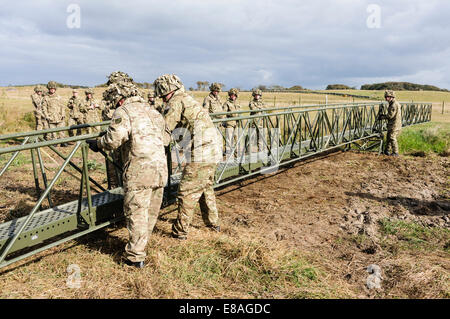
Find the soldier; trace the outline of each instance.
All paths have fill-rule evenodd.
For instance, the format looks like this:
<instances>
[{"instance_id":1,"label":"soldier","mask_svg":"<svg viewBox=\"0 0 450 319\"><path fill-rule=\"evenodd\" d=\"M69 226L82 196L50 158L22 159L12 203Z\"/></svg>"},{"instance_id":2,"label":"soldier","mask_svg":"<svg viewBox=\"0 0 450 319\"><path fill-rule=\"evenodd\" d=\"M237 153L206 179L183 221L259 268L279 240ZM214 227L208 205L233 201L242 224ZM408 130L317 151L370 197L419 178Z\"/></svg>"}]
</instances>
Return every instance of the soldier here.
<instances>
[{"instance_id":1,"label":"soldier","mask_svg":"<svg viewBox=\"0 0 450 319\"><path fill-rule=\"evenodd\" d=\"M144 267L148 239L156 223L163 196L163 188L167 181L167 165L163 139L165 132L165 125L163 117L157 111L150 108L140 96L135 94L137 88L132 81L111 83L106 91L111 103L117 107L105 135L99 140L88 140L89 146L93 151L104 150L116 150L119 146L124 162L123 182L124 186L124 213L126 217L126 222L130 237L125 249L126 264L140 268Z\"/></svg>"},{"instance_id":2,"label":"soldier","mask_svg":"<svg viewBox=\"0 0 450 319\"><path fill-rule=\"evenodd\" d=\"M220 231L219 219L213 186L216 167L222 156L221 142L216 129L207 111L193 98L187 94L181 81L176 75L161 75L154 83L156 95L162 98L168 108L168 112L165 117L167 133L171 133L179 124L190 133L190 158L186 159L187 163L183 171L177 195L178 205L178 216L172 227L172 237L180 239L187 239L188 230L196 205L200 201L200 208L205 225L215 231Z\"/></svg>"},{"instance_id":3,"label":"soldier","mask_svg":"<svg viewBox=\"0 0 450 319\"><path fill-rule=\"evenodd\" d=\"M65 106L60 96L56 94L57 85L55 81L50 81L47 85L48 90L48 94L44 97L42 106L43 112L46 118L48 123L48 127L51 129L55 128L64 127L65 123ZM50 139L64 138L64 135L62 131L58 132L54 132L47 134ZM62 143L61 146L67 146L67 143Z\"/></svg>"},{"instance_id":4,"label":"soldier","mask_svg":"<svg viewBox=\"0 0 450 319\"><path fill-rule=\"evenodd\" d=\"M68 126L79 125L83 124L83 115L80 111L80 109L82 102L80 98L78 96L78 91L79 90L75 89L72 92L73 96L69 99L67 107L68 107L69 111ZM78 128L76 131L76 135L81 135L81 129ZM69 136L73 136L74 134L72 130L69 131Z\"/></svg>"},{"instance_id":5,"label":"soldier","mask_svg":"<svg viewBox=\"0 0 450 319\"><path fill-rule=\"evenodd\" d=\"M150 91L147 96L148 100L148 102L150 105L155 107L156 106L156 102L155 95L154 91Z\"/></svg>"},{"instance_id":6,"label":"soldier","mask_svg":"<svg viewBox=\"0 0 450 319\"><path fill-rule=\"evenodd\" d=\"M91 124L100 122L99 112L100 108L100 106L98 102L92 97L94 93L92 89L86 89L85 92L86 98L83 103L82 107L80 109L83 114L84 112L84 123L87 124ZM96 126L98 127L88 127L87 130L88 134L92 134L94 132L98 132L100 127Z\"/></svg>"},{"instance_id":7,"label":"soldier","mask_svg":"<svg viewBox=\"0 0 450 319\"><path fill-rule=\"evenodd\" d=\"M232 148L235 147L236 151L233 153L237 154L238 148L236 144L237 140L236 129L236 121L227 121L225 123L226 133L227 153L230 153ZM231 88L228 92L228 97L227 101L223 104L223 108L224 112L230 112L239 111L241 107L237 103L237 99L239 91L235 88ZM228 118L239 116L235 113L226 114Z\"/></svg>"},{"instance_id":8,"label":"soldier","mask_svg":"<svg viewBox=\"0 0 450 319\"><path fill-rule=\"evenodd\" d=\"M211 93L207 96L206 96L203 102L203 107L210 113L212 113L223 112L222 103L219 96L219 92L221 91L221 87L220 84L216 83L212 83L209 88ZM216 116L216 118L224 118L224 116Z\"/></svg>"},{"instance_id":9,"label":"soldier","mask_svg":"<svg viewBox=\"0 0 450 319\"><path fill-rule=\"evenodd\" d=\"M102 115L102 120L105 121L111 120L113 114L115 110L115 108L113 108L110 102L103 99L101 103L102 105L101 110L102 108L101 117Z\"/></svg>"},{"instance_id":10,"label":"soldier","mask_svg":"<svg viewBox=\"0 0 450 319\"><path fill-rule=\"evenodd\" d=\"M263 150L264 128L263 122L263 118L255 118L252 127L257 130L256 131L257 143L258 148L258 152ZM265 105L261 98L262 98L262 91L259 89L253 89L252 92L253 100L250 101L249 105L249 109L252 110L261 110L265 108ZM263 114L263 112L250 112L250 115L259 115Z\"/></svg>"},{"instance_id":11,"label":"soldier","mask_svg":"<svg viewBox=\"0 0 450 319\"><path fill-rule=\"evenodd\" d=\"M396 100L394 91L390 90L386 90L384 95L386 100L389 104L387 111L387 113L380 116L381 119L387 119L387 131L385 153L386 155L399 156L399 152L397 138L402 126L401 110L401 106Z\"/></svg>"},{"instance_id":12,"label":"soldier","mask_svg":"<svg viewBox=\"0 0 450 319\"><path fill-rule=\"evenodd\" d=\"M48 127L46 119L46 117L43 112L42 105L44 97L43 94L44 88L40 85L39 85L34 88L34 92L36 92L31 95L32 102L35 109L34 111L36 126L35 130L40 130L47 129Z\"/></svg>"}]
</instances>

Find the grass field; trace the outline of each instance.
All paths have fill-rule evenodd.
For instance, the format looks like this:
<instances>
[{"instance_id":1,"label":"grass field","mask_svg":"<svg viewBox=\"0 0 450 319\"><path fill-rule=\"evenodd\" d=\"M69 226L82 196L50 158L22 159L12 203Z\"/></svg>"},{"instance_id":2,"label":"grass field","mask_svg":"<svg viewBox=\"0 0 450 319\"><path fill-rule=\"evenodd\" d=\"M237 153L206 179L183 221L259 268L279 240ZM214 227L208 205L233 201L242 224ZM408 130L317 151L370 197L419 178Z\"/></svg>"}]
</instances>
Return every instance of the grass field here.
<instances>
[{"instance_id":1,"label":"grass field","mask_svg":"<svg viewBox=\"0 0 450 319\"><path fill-rule=\"evenodd\" d=\"M0 134L32 130L33 126L33 108L31 103L30 96L33 92L33 87L4 87L0 89ZM295 105L304 105L325 104L327 98L329 103L341 103L362 102L366 100L330 95L326 96L321 94L293 93L264 93L263 99L268 107L283 107ZM432 122L439 122L450 123L450 93L444 92L417 92L398 92L399 100L408 102L415 101L433 102L433 109ZM383 91L338 90L333 92L372 96L382 100L383 95ZM243 109L248 109L248 103L251 99L251 92L242 92L239 97L239 103ZM190 91L197 101L202 102L204 98L210 92ZM57 91L60 96L67 100L71 95L71 89L65 88ZM103 88L96 88L94 97L98 99L102 97ZM221 92L220 96L223 102L227 96L227 92ZM442 114L442 102L448 103L444 105L444 114ZM83 97L83 93L80 89L80 96Z\"/></svg>"},{"instance_id":2,"label":"grass field","mask_svg":"<svg viewBox=\"0 0 450 319\"><path fill-rule=\"evenodd\" d=\"M223 224L222 233L209 232L203 225L197 208L188 241L180 242L170 238L171 223L176 216L176 207L172 205L162 211L155 230L148 245L147 267L140 271L119 264L128 235L123 223L58 246L0 271L0 298L450 298L449 228L438 223L447 212L450 181L448 177L448 152L450 137L450 93L433 92L401 92L400 99L407 102L420 93L426 101L435 102L431 122L404 128L399 138L401 153L407 155L395 160L384 156L347 152L332 158L302 163L278 175L259 177L217 192L217 202ZM0 187L0 216L18 217L29 213L35 201L30 158L21 154L3 177ZM0 134L33 130L33 119L29 88L0 88ZM325 103L325 95L289 93L267 93L263 97L268 107ZM54 199L61 202L76 199L79 181L64 174L55 186ZM375 262L383 268L383 291L367 291L364 285L367 275L366 266ZM89 167L95 179L106 183L102 158L99 154L90 154ZM81 272L81 288L71 288L68 284L71 274L69 267L77 265ZM58 167L49 161L49 156L43 152L50 180ZM328 103L353 102L351 98L328 96ZM242 92L239 98L245 108L252 93ZM348 221L358 226L353 235L345 228ZM200 103L209 92L192 92ZM68 100L71 89L62 89L57 92ZM439 102L442 98L449 103L443 115ZM10 156L0 156L0 165L4 164ZM378 219L366 221L364 213ZM96 97L100 97L103 89L95 89ZM362 91L350 91L351 94L369 94ZM370 92L381 96L383 92ZM221 93L222 101L227 93Z\"/></svg>"}]
</instances>

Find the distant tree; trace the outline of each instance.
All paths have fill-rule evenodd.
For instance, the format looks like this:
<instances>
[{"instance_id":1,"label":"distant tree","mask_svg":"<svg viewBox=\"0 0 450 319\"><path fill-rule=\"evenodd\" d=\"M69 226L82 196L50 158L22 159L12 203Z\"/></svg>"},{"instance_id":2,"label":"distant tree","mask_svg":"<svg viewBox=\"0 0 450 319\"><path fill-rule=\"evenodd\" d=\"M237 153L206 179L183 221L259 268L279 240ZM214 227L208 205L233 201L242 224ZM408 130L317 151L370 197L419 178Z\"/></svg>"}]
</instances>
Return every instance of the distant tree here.
<instances>
[{"instance_id":1,"label":"distant tree","mask_svg":"<svg viewBox=\"0 0 450 319\"><path fill-rule=\"evenodd\" d=\"M361 86L361 90L391 90L402 91L400 90L417 91L423 90L428 91L447 91L444 89L442 89L435 86L429 85L416 84L407 82L382 82L384 83L366 84Z\"/></svg>"},{"instance_id":2,"label":"distant tree","mask_svg":"<svg viewBox=\"0 0 450 319\"><path fill-rule=\"evenodd\" d=\"M284 90L286 89L282 86L278 85L272 85L268 88L271 90Z\"/></svg>"},{"instance_id":3,"label":"distant tree","mask_svg":"<svg viewBox=\"0 0 450 319\"><path fill-rule=\"evenodd\" d=\"M189 91L194 91L194 88L193 87L189 87Z\"/></svg>"},{"instance_id":4,"label":"distant tree","mask_svg":"<svg viewBox=\"0 0 450 319\"><path fill-rule=\"evenodd\" d=\"M257 88L263 91L267 89L266 85L258 85L258 87Z\"/></svg>"},{"instance_id":5,"label":"distant tree","mask_svg":"<svg viewBox=\"0 0 450 319\"><path fill-rule=\"evenodd\" d=\"M304 89L303 87L299 85L296 85L291 87L287 90L304 90Z\"/></svg>"},{"instance_id":6,"label":"distant tree","mask_svg":"<svg viewBox=\"0 0 450 319\"><path fill-rule=\"evenodd\" d=\"M349 86L342 84L331 84L326 87L326 90L345 90L352 89Z\"/></svg>"}]
</instances>

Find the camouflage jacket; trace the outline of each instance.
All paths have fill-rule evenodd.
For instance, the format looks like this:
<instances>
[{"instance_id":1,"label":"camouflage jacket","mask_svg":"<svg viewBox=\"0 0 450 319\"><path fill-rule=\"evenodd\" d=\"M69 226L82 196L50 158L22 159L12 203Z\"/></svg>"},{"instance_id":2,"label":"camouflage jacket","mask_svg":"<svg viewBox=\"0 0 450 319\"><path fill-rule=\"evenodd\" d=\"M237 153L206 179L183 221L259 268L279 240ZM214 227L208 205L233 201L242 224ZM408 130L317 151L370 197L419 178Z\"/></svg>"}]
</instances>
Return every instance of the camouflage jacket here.
<instances>
[{"instance_id":1,"label":"camouflage jacket","mask_svg":"<svg viewBox=\"0 0 450 319\"><path fill-rule=\"evenodd\" d=\"M223 108L224 112L230 112L239 111L241 107L238 105L236 100L227 99L227 101L223 104ZM226 126L235 127L236 125L236 121L228 121L227 123L226 121ZM227 114L227 117L230 118L239 116L239 114L234 113L235 114Z\"/></svg>"},{"instance_id":2,"label":"camouflage jacket","mask_svg":"<svg viewBox=\"0 0 450 319\"><path fill-rule=\"evenodd\" d=\"M101 104L103 105L101 106L102 112L101 110L102 120L104 121L111 120L112 117L115 110L116 109L112 108L110 103L104 100L102 100Z\"/></svg>"},{"instance_id":3,"label":"camouflage jacket","mask_svg":"<svg viewBox=\"0 0 450 319\"><path fill-rule=\"evenodd\" d=\"M394 99L395 100L391 100L387 109L387 114L383 117L388 120L387 124L387 128L390 130L400 130L402 126L401 111L401 105Z\"/></svg>"},{"instance_id":4,"label":"camouflage jacket","mask_svg":"<svg viewBox=\"0 0 450 319\"><path fill-rule=\"evenodd\" d=\"M83 116L81 112L80 113L80 108L82 104L82 100L77 97L73 97L73 95L69 100L67 106L69 109L69 116L70 118L78 120L82 118Z\"/></svg>"},{"instance_id":5,"label":"camouflage jacket","mask_svg":"<svg viewBox=\"0 0 450 319\"><path fill-rule=\"evenodd\" d=\"M215 97L211 92L208 96L206 96L203 102L203 108L205 108L210 113L214 113L223 112L222 103L219 96ZM221 116L217 116L214 118L224 118L225 116L223 115Z\"/></svg>"},{"instance_id":6,"label":"camouflage jacket","mask_svg":"<svg viewBox=\"0 0 450 319\"><path fill-rule=\"evenodd\" d=\"M178 126L188 130L189 134L189 141L191 156L190 160L193 162L214 163L218 163L222 157L222 143L221 138L207 111L193 98L185 92L178 90L174 94L170 100L166 105L168 111L165 116L167 131L169 134Z\"/></svg>"},{"instance_id":7,"label":"camouflage jacket","mask_svg":"<svg viewBox=\"0 0 450 319\"><path fill-rule=\"evenodd\" d=\"M249 105L249 109L252 110L260 110L265 108L265 106L264 102L260 99L261 100L254 100L250 101ZM251 112L250 115L253 115L260 114L263 112Z\"/></svg>"},{"instance_id":8,"label":"camouflage jacket","mask_svg":"<svg viewBox=\"0 0 450 319\"><path fill-rule=\"evenodd\" d=\"M42 106L43 112L45 116L49 123L60 123L64 121L65 117L65 106L60 96L55 93L51 95L48 94L44 97Z\"/></svg>"},{"instance_id":9,"label":"camouflage jacket","mask_svg":"<svg viewBox=\"0 0 450 319\"><path fill-rule=\"evenodd\" d=\"M162 187L166 184L168 175L167 168L167 161L164 148L163 137L165 133L165 125L163 117L155 110L151 108L139 97L135 96L125 100L124 104L116 109L106 133L97 143L98 147L105 150L114 150L120 147L120 150L124 165L123 179L125 190L137 190L141 189Z\"/></svg>"},{"instance_id":10,"label":"camouflage jacket","mask_svg":"<svg viewBox=\"0 0 450 319\"><path fill-rule=\"evenodd\" d=\"M32 102L35 109L34 111L35 115L41 117L45 117L42 106L44 97L35 93L31 95Z\"/></svg>"},{"instance_id":11,"label":"camouflage jacket","mask_svg":"<svg viewBox=\"0 0 450 319\"><path fill-rule=\"evenodd\" d=\"M89 122L92 123L100 121L99 115L100 105L96 100L92 98L93 99L85 99L80 107L80 111L85 114L84 115L85 121L89 123Z\"/></svg>"}]
</instances>

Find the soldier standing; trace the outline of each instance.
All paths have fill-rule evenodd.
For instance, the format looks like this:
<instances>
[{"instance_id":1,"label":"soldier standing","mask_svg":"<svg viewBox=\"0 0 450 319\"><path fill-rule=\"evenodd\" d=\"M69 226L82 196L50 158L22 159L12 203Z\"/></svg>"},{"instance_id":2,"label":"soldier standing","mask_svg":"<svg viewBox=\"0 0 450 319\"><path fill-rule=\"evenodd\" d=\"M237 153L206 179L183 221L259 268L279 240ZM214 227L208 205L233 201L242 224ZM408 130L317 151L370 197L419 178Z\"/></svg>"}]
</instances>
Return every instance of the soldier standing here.
<instances>
[{"instance_id":1,"label":"soldier standing","mask_svg":"<svg viewBox=\"0 0 450 319\"><path fill-rule=\"evenodd\" d=\"M83 115L80 110L80 109L82 102L80 98L78 96L78 91L79 90L75 89L72 92L73 96L69 99L67 107L68 107L69 111L68 126L79 125L83 124ZM81 135L81 130L79 127L76 131L76 135ZM72 130L69 131L69 136L73 136L74 134Z\"/></svg>"},{"instance_id":2,"label":"soldier standing","mask_svg":"<svg viewBox=\"0 0 450 319\"><path fill-rule=\"evenodd\" d=\"M47 129L48 127L46 117L43 112L42 105L44 97L43 94L44 88L40 85L39 85L34 88L34 92L31 96L32 102L35 109L34 110L35 119L36 125L36 130L40 130Z\"/></svg>"},{"instance_id":3,"label":"soldier standing","mask_svg":"<svg viewBox=\"0 0 450 319\"><path fill-rule=\"evenodd\" d=\"M207 96L206 96L203 102L203 107L210 113L212 113L223 112L222 103L219 96L219 92L221 91L221 87L220 84L216 83L212 83L209 88L211 93ZM216 116L216 118L224 118L224 116Z\"/></svg>"},{"instance_id":4,"label":"soldier standing","mask_svg":"<svg viewBox=\"0 0 450 319\"><path fill-rule=\"evenodd\" d=\"M235 88L231 88L228 92L228 100L224 103L223 108L224 112L231 112L226 116L229 118L239 116L235 113L230 113L232 112L239 111L241 107L237 102L238 95L239 91ZM237 142L236 121L227 121L225 123L226 133L227 153L230 153L232 148L235 147L236 151L233 153L237 154L238 147Z\"/></svg>"},{"instance_id":5,"label":"soldier standing","mask_svg":"<svg viewBox=\"0 0 450 319\"><path fill-rule=\"evenodd\" d=\"M126 222L130 237L125 249L126 264L140 268L144 267L144 261L146 257L146 247L149 237L156 223L163 196L163 188L167 181L167 165L164 147L165 124L162 116L156 110L149 108L144 99L134 93L138 90L130 77L127 82L110 83L106 95L110 98L110 102L117 107L105 135L99 140L88 140L89 146L93 151L104 150L114 150L120 147L120 151L124 162L123 182L124 186L124 213L126 217Z\"/></svg>"},{"instance_id":6,"label":"soldier standing","mask_svg":"<svg viewBox=\"0 0 450 319\"><path fill-rule=\"evenodd\" d=\"M218 133L207 111L193 98L187 94L181 81L176 75L167 75L157 77L154 83L156 95L162 98L168 108L168 112L165 116L167 132L171 133L179 124L190 133L190 158L187 158L187 163L183 170L177 196L178 204L178 216L172 227L172 237L180 239L187 239L188 229L196 206L199 201L203 220L208 228L220 232L219 219L213 186L216 167L222 156L221 143Z\"/></svg>"},{"instance_id":7,"label":"soldier standing","mask_svg":"<svg viewBox=\"0 0 450 319\"><path fill-rule=\"evenodd\" d=\"M394 91L390 90L386 90L384 95L386 100L389 104L387 111L387 114L381 115L381 119L387 119L387 131L385 153L386 155L399 156L399 150L398 146L397 137L401 129L402 125L401 110L401 106L396 100Z\"/></svg>"},{"instance_id":8,"label":"soldier standing","mask_svg":"<svg viewBox=\"0 0 450 319\"><path fill-rule=\"evenodd\" d=\"M252 125L253 128L256 129L256 134L257 140L258 152L263 150L264 149L263 145L264 133L263 117L253 119L254 121ZM252 110L261 110L265 108L265 104L262 100L262 91L259 89L253 89L252 92L253 100L250 101L249 105L249 109ZM250 115L259 115L263 114L263 112L250 112Z\"/></svg>"},{"instance_id":9,"label":"soldier standing","mask_svg":"<svg viewBox=\"0 0 450 319\"><path fill-rule=\"evenodd\" d=\"M49 81L47 85L48 90L48 94L44 97L42 106L43 112L47 119L49 129L64 127L65 123L65 106L60 96L56 94L57 84L53 81ZM53 139L64 138L64 135L62 131L58 132L53 132L48 134L48 138ZM67 146L67 143L62 143L61 146Z\"/></svg>"},{"instance_id":10,"label":"soldier standing","mask_svg":"<svg viewBox=\"0 0 450 319\"><path fill-rule=\"evenodd\" d=\"M86 98L81 108L80 109L84 114L84 123L87 124L91 124L100 122L99 112L100 108L100 106L98 102L93 98L94 93L92 89L86 89L85 92ZM87 128L88 134L92 134L93 132L97 132L99 131L99 127L89 127Z\"/></svg>"}]
</instances>

